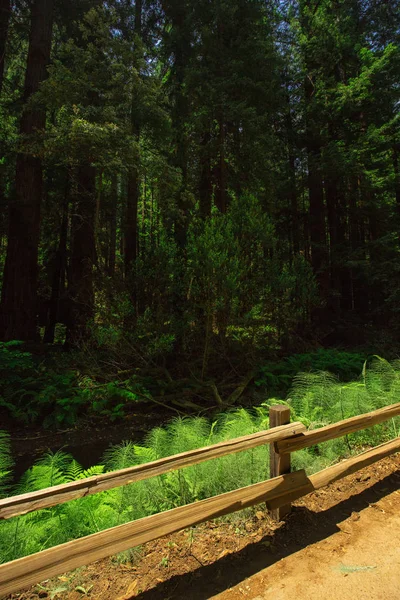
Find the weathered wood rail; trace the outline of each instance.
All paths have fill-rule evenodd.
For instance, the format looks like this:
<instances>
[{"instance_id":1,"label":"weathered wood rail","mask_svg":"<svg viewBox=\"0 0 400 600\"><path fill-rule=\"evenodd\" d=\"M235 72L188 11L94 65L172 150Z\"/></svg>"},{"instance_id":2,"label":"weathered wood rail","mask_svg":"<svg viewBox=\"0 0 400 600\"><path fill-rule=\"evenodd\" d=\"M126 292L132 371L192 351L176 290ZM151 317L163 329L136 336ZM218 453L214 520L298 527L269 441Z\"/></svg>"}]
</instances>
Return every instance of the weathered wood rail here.
<instances>
[{"instance_id":1,"label":"weathered wood rail","mask_svg":"<svg viewBox=\"0 0 400 600\"><path fill-rule=\"evenodd\" d=\"M308 477L304 470L290 473L290 452L354 432L384 421L400 414L400 403L309 432L301 423L288 423L289 411L287 407L279 406L270 408L270 425L272 429L161 459L150 463L96 476L30 493L0 500L0 519L5 519L50 507L85 496L128 484L233 453L251 449L266 444L270 444L270 469L271 479L243 488L137 520L66 543L35 554L0 565L0 595L7 595L46 579L177 531L223 515L229 514L260 503L265 503L278 519L290 509L290 503L312 491L327 485L400 450L400 437L330 467Z\"/></svg>"},{"instance_id":2,"label":"weathered wood rail","mask_svg":"<svg viewBox=\"0 0 400 600\"><path fill-rule=\"evenodd\" d=\"M306 430L304 425L296 421L283 427L258 432L209 446L167 457L148 463L98 475L45 489L0 500L0 520L24 514L41 509L48 508L75 499L164 474L174 470L190 466L215 458L265 445Z\"/></svg>"},{"instance_id":3,"label":"weathered wood rail","mask_svg":"<svg viewBox=\"0 0 400 600\"><path fill-rule=\"evenodd\" d=\"M333 424L300 434L300 435L276 442L275 446L277 452L281 454L290 453L302 449L352 433L375 425L400 415L400 403L387 406L382 408L368 413L343 420Z\"/></svg>"}]
</instances>

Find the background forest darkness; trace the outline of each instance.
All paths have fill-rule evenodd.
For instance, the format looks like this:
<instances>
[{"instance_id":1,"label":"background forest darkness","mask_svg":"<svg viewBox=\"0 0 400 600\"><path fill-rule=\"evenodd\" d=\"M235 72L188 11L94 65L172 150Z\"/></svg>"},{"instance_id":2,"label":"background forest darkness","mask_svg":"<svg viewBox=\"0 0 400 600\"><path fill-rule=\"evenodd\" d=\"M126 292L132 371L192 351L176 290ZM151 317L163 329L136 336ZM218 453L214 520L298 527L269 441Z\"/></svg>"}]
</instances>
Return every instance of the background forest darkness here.
<instances>
[{"instance_id":1,"label":"background forest darkness","mask_svg":"<svg viewBox=\"0 0 400 600\"><path fill-rule=\"evenodd\" d=\"M396 0L163 0L0 0L0 251L1 273L0 339L66 344L86 351L105 352L119 370L133 366L177 368L203 382L221 365L244 374L273 352L304 352L314 345L367 345L379 341L396 345L399 333L400 279L400 119L400 2Z\"/></svg>"}]
</instances>

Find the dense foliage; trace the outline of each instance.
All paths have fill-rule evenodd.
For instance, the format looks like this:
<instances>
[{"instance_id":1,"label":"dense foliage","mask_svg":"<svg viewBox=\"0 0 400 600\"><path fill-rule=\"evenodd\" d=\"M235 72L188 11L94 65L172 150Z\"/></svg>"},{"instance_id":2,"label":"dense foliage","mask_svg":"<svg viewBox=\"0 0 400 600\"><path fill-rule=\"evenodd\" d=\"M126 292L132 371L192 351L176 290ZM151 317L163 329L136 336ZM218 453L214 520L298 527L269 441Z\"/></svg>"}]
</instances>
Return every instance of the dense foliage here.
<instances>
[{"instance_id":1,"label":"dense foliage","mask_svg":"<svg viewBox=\"0 0 400 600\"><path fill-rule=\"evenodd\" d=\"M87 497L0 523L0 561L6 561L75 538L154 513L264 480L268 477L269 447L265 446L210 461L120 488ZM27 472L13 489L13 493L21 493L67 482L100 473L142 463L268 428L268 406L278 401L272 399L252 411L241 409L222 414L213 422L201 417L175 419L168 426L152 429L142 446L127 441L106 451L102 464L85 470L69 455L62 452L48 453ZM286 402L291 407L294 419L303 421L310 429L390 404L398 400L400 388L400 366L398 362L391 364L376 357L370 365L365 364L360 380L343 383L328 373L301 373L296 377ZM293 469L305 468L308 473L314 472L367 445L375 445L400 434L400 418L293 454ZM12 466L6 435L0 434L0 494L11 491L3 477Z\"/></svg>"},{"instance_id":2,"label":"dense foliage","mask_svg":"<svg viewBox=\"0 0 400 600\"><path fill-rule=\"evenodd\" d=\"M103 357L98 351L90 355L80 352L65 352L55 349L40 353L32 353L20 342L0 342L0 411L11 423L48 428L66 428L83 421L124 419L139 409L138 403L159 403L171 410L197 409L196 403L178 400L183 395L194 394L198 403L198 383L191 390L189 381L183 382L184 388L177 386L180 382L169 381L157 370L146 375L139 369L132 369L116 372L115 366L106 353ZM265 362L255 373L256 390L248 395L245 404L253 402L258 404L268 395L285 394L290 387L293 377L299 372L329 371L344 381L351 380L359 374L366 357L359 353L320 349L315 352L291 355L283 360ZM210 399L202 398L203 409L215 410L215 399L211 393ZM227 410L229 396L219 408ZM208 391L207 387L202 387L202 394Z\"/></svg>"},{"instance_id":3,"label":"dense foliage","mask_svg":"<svg viewBox=\"0 0 400 600\"><path fill-rule=\"evenodd\" d=\"M399 2L367 0L278 1L270 0L112 0L108 1L0 0L0 258L1 272L0 340L67 342L68 347L107 349L121 370L130 366L179 366L181 374L207 381L221 367L244 373L277 351L305 352L312 343L355 345L395 339L398 332L400 189L399 160Z\"/></svg>"}]
</instances>

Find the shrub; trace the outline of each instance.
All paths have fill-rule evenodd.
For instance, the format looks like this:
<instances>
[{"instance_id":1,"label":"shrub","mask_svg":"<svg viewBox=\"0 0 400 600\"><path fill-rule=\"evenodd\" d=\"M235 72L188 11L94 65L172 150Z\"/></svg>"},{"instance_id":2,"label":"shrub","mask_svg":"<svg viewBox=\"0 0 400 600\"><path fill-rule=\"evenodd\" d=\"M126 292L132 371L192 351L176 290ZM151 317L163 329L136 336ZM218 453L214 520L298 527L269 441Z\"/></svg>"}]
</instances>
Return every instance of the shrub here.
<instances>
[{"instance_id":1,"label":"shrub","mask_svg":"<svg viewBox=\"0 0 400 600\"><path fill-rule=\"evenodd\" d=\"M181 505L268 479L269 446L261 447L230 455L115 489L89 496L48 509L0 522L0 561L7 561L91 533ZM100 473L152 461L166 456L212 444L268 428L268 407L278 401L271 399L255 410L241 409L221 414L213 423L202 417L178 418L166 426L153 429L141 447L129 441L110 448L106 453L102 464L85 471L70 455L60 452L47 454L25 473L14 491L18 493L31 491ZM359 414L397 401L400 387L400 362L389 363L376 357L365 365L361 376L357 381L342 383L329 373L300 373L295 379L286 403L291 407L294 419L304 422L310 429ZM374 445L399 435L400 418L370 428L293 454L292 462L294 469L305 468L308 473L316 472L339 459L368 445ZM11 465L8 436L1 434L0 439L0 485L9 472Z\"/></svg>"}]
</instances>

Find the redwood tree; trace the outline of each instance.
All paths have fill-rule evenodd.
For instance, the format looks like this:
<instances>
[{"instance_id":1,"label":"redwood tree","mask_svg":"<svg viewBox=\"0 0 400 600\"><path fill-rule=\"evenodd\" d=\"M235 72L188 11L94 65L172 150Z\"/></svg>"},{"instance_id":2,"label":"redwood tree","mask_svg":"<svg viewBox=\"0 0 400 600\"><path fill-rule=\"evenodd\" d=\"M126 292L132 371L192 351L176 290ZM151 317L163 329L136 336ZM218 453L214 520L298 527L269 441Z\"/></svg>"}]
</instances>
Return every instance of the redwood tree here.
<instances>
[{"instance_id":1,"label":"redwood tree","mask_svg":"<svg viewBox=\"0 0 400 600\"><path fill-rule=\"evenodd\" d=\"M46 115L40 107L30 106L26 104L47 76L47 66L49 62L51 46L54 0L34 0L32 4L29 43L23 98L25 104L20 123L21 144L16 163L15 196L9 204L9 224L8 245L4 273L0 314L0 337L6 339L34 340L37 336L36 322L37 306L38 251L40 232L40 216L43 178L42 161L39 155L29 147L30 138L44 130Z\"/></svg>"}]
</instances>

